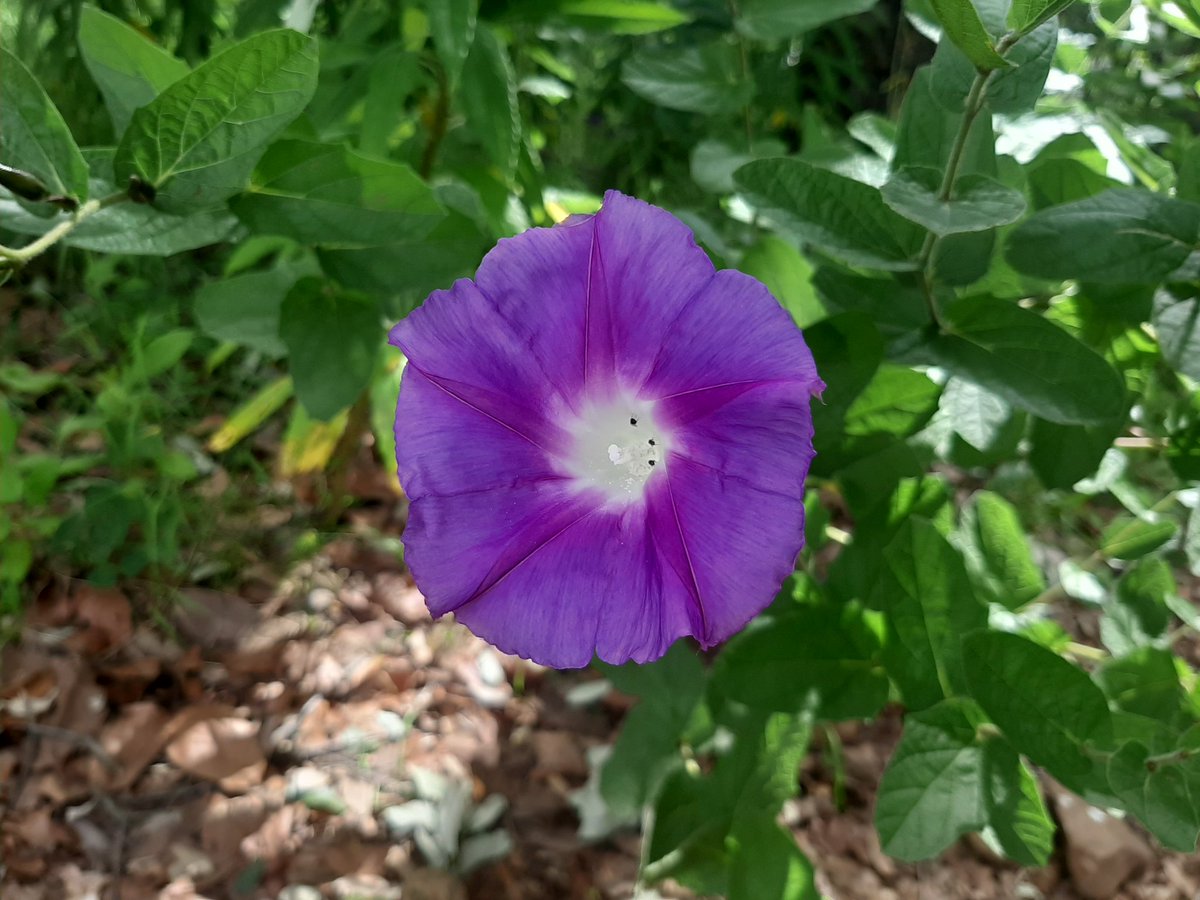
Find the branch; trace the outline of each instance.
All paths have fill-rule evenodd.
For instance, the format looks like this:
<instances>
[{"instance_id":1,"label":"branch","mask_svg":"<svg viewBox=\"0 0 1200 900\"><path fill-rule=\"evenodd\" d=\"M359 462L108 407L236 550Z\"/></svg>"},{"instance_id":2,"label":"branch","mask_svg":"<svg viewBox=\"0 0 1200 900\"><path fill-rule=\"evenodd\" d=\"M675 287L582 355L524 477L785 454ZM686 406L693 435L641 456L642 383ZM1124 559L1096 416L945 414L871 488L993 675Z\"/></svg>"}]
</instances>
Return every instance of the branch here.
<instances>
[{"instance_id":1,"label":"branch","mask_svg":"<svg viewBox=\"0 0 1200 900\"><path fill-rule=\"evenodd\" d=\"M14 248L0 245L0 268L20 268L52 246L97 212L115 204L129 200L129 193L122 191L100 199L89 200L73 212L68 219L57 224L47 232L24 247Z\"/></svg>"}]
</instances>

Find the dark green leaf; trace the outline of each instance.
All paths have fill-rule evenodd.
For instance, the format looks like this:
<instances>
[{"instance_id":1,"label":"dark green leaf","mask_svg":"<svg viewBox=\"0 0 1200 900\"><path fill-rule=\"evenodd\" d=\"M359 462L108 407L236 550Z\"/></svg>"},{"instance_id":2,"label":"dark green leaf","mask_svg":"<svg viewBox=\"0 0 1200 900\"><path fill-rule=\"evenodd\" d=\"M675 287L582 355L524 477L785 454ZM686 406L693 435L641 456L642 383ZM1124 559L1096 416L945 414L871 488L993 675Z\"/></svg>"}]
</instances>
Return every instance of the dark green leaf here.
<instances>
[{"instance_id":1,"label":"dark green leaf","mask_svg":"<svg viewBox=\"0 0 1200 900\"><path fill-rule=\"evenodd\" d=\"M975 7L971 0L931 0L931 4L948 37L964 54L978 70L985 72L1006 67L1010 65L997 51L992 38L985 28Z\"/></svg>"},{"instance_id":2,"label":"dark green leaf","mask_svg":"<svg viewBox=\"0 0 1200 900\"><path fill-rule=\"evenodd\" d=\"M718 43L664 47L642 47L624 62L621 72L621 79L631 90L653 103L672 109L705 114L730 113L748 103L753 91L753 83L743 77L735 48L725 43Z\"/></svg>"},{"instance_id":3,"label":"dark green leaf","mask_svg":"<svg viewBox=\"0 0 1200 900\"><path fill-rule=\"evenodd\" d=\"M929 313L925 298L916 287L899 285L894 278L872 278L849 273L839 267L823 266L814 275L813 284L826 309L832 314L854 312L865 315L872 320L878 332L888 337L910 334L929 324Z\"/></svg>"},{"instance_id":4,"label":"dark green leaf","mask_svg":"<svg viewBox=\"0 0 1200 900\"><path fill-rule=\"evenodd\" d=\"M1124 188L1108 190L1092 197L1037 212L1008 235L1006 257L1019 272L1050 279L1075 279L1108 283L1151 283L1160 281L1180 266L1196 247L1200 220L1200 206L1143 190Z\"/></svg>"},{"instance_id":5,"label":"dark green leaf","mask_svg":"<svg viewBox=\"0 0 1200 900\"><path fill-rule=\"evenodd\" d=\"M294 268L278 266L270 270L246 273L204 285L197 293L194 308L197 321L204 330L215 337L245 345L271 356L282 356L287 350L280 336L280 311L285 297L300 275Z\"/></svg>"},{"instance_id":6,"label":"dark green leaf","mask_svg":"<svg viewBox=\"0 0 1200 900\"><path fill-rule=\"evenodd\" d=\"M921 245L923 231L894 212L885 204L878 189L795 159L782 158L750 162L736 171L735 180L755 204L796 237L849 264L889 270L912 270Z\"/></svg>"},{"instance_id":7,"label":"dark green leaf","mask_svg":"<svg viewBox=\"0 0 1200 900\"><path fill-rule=\"evenodd\" d=\"M103 96L117 135L124 133L135 110L149 103L162 91L190 71L187 65L150 40L145 35L114 16L85 4L80 10L78 42L84 63Z\"/></svg>"},{"instance_id":8,"label":"dark green leaf","mask_svg":"<svg viewBox=\"0 0 1200 900\"><path fill-rule=\"evenodd\" d=\"M996 494L981 490L975 496L975 520L978 531L979 546L986 566L998 585L998 599L1009 609L1017 609L1040 594L1045 587L1045 580L1040 570L1034 562L1015 507Z\"/></svg>"},{"instance_id":9,"label":"dark green leaf","mask_svg":"<svg viewBox=\"0 0 1200 900\"><path fill-rule=\"evenodd\" d=\"M473 43L476 27L478 0L434 0L426 6L431 36L450 83L456 82Z\"/></svg>"},{"instance_id":10,"label":"dark green leaf","mask_svg":"<svg viewBox=\"0 0 1200 900\"><path fill-rule=\"evenodd\" d=\"M1181 300L1174 298L1169 291L1163 290L1156 293L1152 319L1163 357L1175 370L1196 381L1200 381L1200 298L1195 297Z\"/></svg>"},{"instance_id":11,"label":"dark green leaf","mask_svg":"<svg viewBox=\"0 0 1200 900\"><path fill-rule=\"evenodd\" d=\"M327 420L351 405L369 382L382 341L382 331L378 306L374 300L309 276L297 282L286 296L281 307L280 336L287 348L297 397L305 409L314 419Z\"/></svg>"},{"instance_id":12,"label":"dark green leaf","mask_svg":"<svg viewBox=\"0 0 1200 900\"><path fill-rule=\"evenodd\" d=\"M345 247L377 245L425 236L445 214L430 188L407 165L363 156L344 146L285 140L275 143L265 153L254 174L249 190L231 201L231 209L253 233L281 235L303 243L332 245Z\"/></svg>"},{"instance_id":13,"label":"dark green leaf","mask_svg":"<svg viewBox=\"0 0 1200 900\"><path fill-rule=\"evenodd\" d=\"M781 711L797 711L812 705L815 696L817 718L831 720L873 717L887 700L888 680L875 659L878 653L878 639L862 623L860 610L822 605L802 605L759 627L742 633L729 644L719 658L718 683L729 696L752 707Z\"/></svg>"},{"instance_id":14,"label":"dark green leaf","mask_svg":"<svg viewBox=\"0 0 1200 900\"><path fill-rule=\"evenodd\" d=\"M1095 472L1105 453L1124 428L1125 416L1093 426L1071 426L1061 425L1038 418L1034 420L1030 435L1031 441L1029 456L1030 464L1041 481L1049 488L1070 489L1077 482Z\"/></svg>"},{"instance_id":15,"label":"dark green leaf","mask_svg":"<svg viewBox=\"0 0 1200 900\"><path fill-rule=\"evenodd\" d=\"M1144 556L1161 546L1172 538L1177 530L1175 523L1168 520L1153 522L1129 516L1121 516L1114 519L1105 529L1100 538L1100 552L1109 557L1127 560L1132 560Z\"/></svg>"},{"instance_id":16,"label":"dark green leaf","mask_svg":"<svg viewBox=\"0 0 1200 900\"><path fill-rule=\"evenodd\" d=\"M793 835L767 816L740 818L734 825L730 837L735 848L729 875L728 900L819 900L820 895L815 886L812 865L799 848Z\"/></svg>"},{"instance_id":17,"label":"dark green leaf","mask_svg":"<svg viewBox=\"0 0 1200 900\"><path fill-rule=\"evenodd\" d=\"M1054 848L1055 825L1046 808L1035 776L1007 742L993 739L986 743L983 750L984 798L988 826L1007 857L1024 866L1039 867L1046 864Z\"/></svg>"},{"instance_id":18,"label":"dark green leaf","mask_svg":"<svg viewBox=\"0 0 1200 900\"><path fill-rule=\"evenodd\" d=\"M907 167L896 172L880 191L887 205L906 218L941 236L963 232L983 231L1016 221L1026 210L1025 200L1019 192L986 176L971 174L965 175L956 180L951 200L940 200L939 195L941 173L935 169L923 167Z\"/></svg>"},{"instance_id":19,"label":"dark green leaf","mask_svg":"<svg viewBox=\"0 0 1200 900\"><path fill-rule=\"evenodd\" d=\"M763 282L779 302L791 314L798 327L807 328L826 317L826 312L812 284L812 268L808 260L786 241L769 234L762 237L745 252L739 266L740 270Z\"/></svg>"},{"instance_id":20,"label":"dark green leaf","mask_svg":"<svg viewBox=\"0 0 1200 900\"><path fill-rule=\"evenodd\" d=\"M909 709L927 708L965 688L960 636L987 624L987 611L973 593L962 557L929 520L909 517L901 524L894 538L883 550L886 566L876 587L877 602L886 614L888 627L883 656L889 674L899 686Z\"/></svg>"},{"instance_id":21,"label":"dark green leaf","mask_svg":"<svg viewBox=\"0 0 1200 900\"><path fill-rule=\"evenodd\" d=\"M982 829L987 821L984 799L984 756L976 740L976 724L981 718L970 702L953 698L906 717L904 731L880 782L874 820L884 852L901 860L914 861L934 857L964 834Z\"/></svg>"},{"instance_id":22,"label":"dark green leaf","mask_svg":"<svg viewBox=\"0 0 1200 900\"><path fill-rule=\"evenodd\" d=\"M1072 158L1051 158L1038 163L1027 171L1030 193L1034 208L1038 210L1089 198L1112 188L1121 187L1120 183L1108 177L1080 160Z\"/></svg>"},{"instance_id":23,"label":"dark green leaf","mask_svg":"<svg viewBox=\"0 0 1200 900\"><path fill-rule=\"evenodd\" d=\"M80 203L88 200L88 169L85 160L61 115L36 79L19 59L5 49L0 48L0 162L35 176L52 196L71 197Z\"/></svg>"},{"instance_id":24,"label":"dark green leaf","mask_svg":"<svg viewBox=\"0 0 1200 900\"><path fill-rule=\"evenodd\" d=\"M278 30L256 35L216 55L189 74L170 85L149 104L136 110L117 150L113 168L120 183L135 175L156 190L156 203L166 210L188 212L213 206L243 189L263 150L307 105L317 84L316 41L294 31Z\"/></svg>"},{"instance_id":25,"label":"dark green leaf","mask_svg":"<svg viewBox=\"0 0 1200 900\"><path fill-rule=\"evenodd\" d=\"M83 221L62 239L62 244L100 252L139 255L166 256L230 239L239 223L224 209L204 211L185 216L167 214L146 204L121 203L106 207ZM83 153L92 170L90 192L92 196L104 196L117 191L111 177L113 149L89 150ZM5 228L24 234L40 235L46 231L45 220L31 214L12 201L0 199L0 218Z\"/></svg>"},{"instance_id":26,"label":"dark green leaf","mask_svg":"<svg viewBox=\"0 0 1200 900\"><path fill-rule=\"evenodd\" d=\"M1072 4L1075 0L1013 0L1008 17L1008 24L1016 33L1028 33L1064 10Z\"/></svg>"},{"instance_id":27,"label":"dark green leaf","mask_svg":"<svg viewBox=\"0 0 1200 900\"><path fill-rule=\"evenodd\" d=\"M1067 424L1097 424L1118 418L1126 407L1125 387L1118 373L1094 351L1037 313L1007 301L969 297L954 301L941 311L947 331L934 337L924 346L934 361L954 374L970 380L995 393L1015 407L1023 408L1047 420Z\"/></svg>"},{"instance_id":28,"label":"dark green leaf","mask_svg":"<svg viewBox=\"0 0 1200 900\"><path fill-rule=\"evenodd\" d=\"M937 409L941 388L926 375L907 367L885 363L879 368L870 382L852 403L846 413L843 431L848 436L864 436L880 432L903 438L916 433L929 421Z\"/></svg>"},{"instance_id":29,"label":"dark green leaf","mask_svg":"<svg viewBox=\"0 0 1200 900\"><path fill-rule=\"evenodd\" d=\"M926 65L917 71L903 101L891 170L919 166L944 171L957 138L962 119L962 101L949 108L939 101L936 90L935 71ZM973 122L960 158L959 175L976 174L995 176L997 171L991 116L979 115ZM968 63L968 87L973 72Z\"/></svg>"},{"instance_id":30,"label":"dark green leaf","mask_svg":"<svg viewBox=\"0 0 1200 900\"><path fill-rule=\"evenodd\" d=\"M1179 679L1177 661L1169 651L1150 647L1141 647L1105 663L1096 674L1096 681L1118 709L1148 718L1174 730L1181 724L1185 695Z\"/></svg>"},{"instance_id":31,"label":"dark green leaf","mask_svg":"<svg viewBox=\"0 0 1200 900\"><path fill-rule=\"evenodd\" d=\"M1093 761L1087 752L1088 745L1107 747L1112 741L1112 722L1103 693L1084 672L1055 653L1017 635L998 632L978 632L962 638L962 660L972 695L1017 750L1071 786L1093 771Z\"/></svg>"},{"instance_id":32,"label":"dark green leaf","mask_svg":"<svg viewBox=\"0 0 1200 900\"><path fill-rule=\"evenodd\" d=\"M512 175L517 164L521 127L515 76L506 50L489 27L476 28L474 40L464 66L460 87L461 98L471 129L482 143L488 155L506 178Z\"/></svg>"},{"instance_id":33,"label":"dark green leaf","mask_svg":"<svg viewBox=\"0 0 1200 900\"><path fill-rule=\"evenodd\" d=\"M738 14L734 24L739 32L751 38L767 41L779 41L814 29L835 20L864 12L875 6L877 0L831 0L825 3L799 2L795 0L740 0L737 6Z\"/></svg>"},{"instance_id":34,"label":"dark green leaf","mask_svg":"<svg viewBox=\"0 0 1200 900\"><path fill-rule=\"evenodd\" d=\"M1185 853L1195 853L1200 825L1200 757L1187 760L1184 764L1155 765L1146 746L1137 742L1129 742L1121 747L1109 761L1108 776L1113 790L1126 806L1154 835L1167 848Z\"/></svg>"},{"instance_id":35,"label":"dark green leaf","mask_svg":"<svg viewBox=\"0 0 1200 900\"><path fill-rule=\"evenodd\" d=\"M693 149L690 160L690 170L693 180L704 189L714 193L725 194L735 192L734 172L744 164L755 159L783 156L786 152L786 146L778 140L766 139L755 142L751 149L747 150L745 144L733 145L719 140L709 139L699 142Z\"/></svg>"}]
</instances>

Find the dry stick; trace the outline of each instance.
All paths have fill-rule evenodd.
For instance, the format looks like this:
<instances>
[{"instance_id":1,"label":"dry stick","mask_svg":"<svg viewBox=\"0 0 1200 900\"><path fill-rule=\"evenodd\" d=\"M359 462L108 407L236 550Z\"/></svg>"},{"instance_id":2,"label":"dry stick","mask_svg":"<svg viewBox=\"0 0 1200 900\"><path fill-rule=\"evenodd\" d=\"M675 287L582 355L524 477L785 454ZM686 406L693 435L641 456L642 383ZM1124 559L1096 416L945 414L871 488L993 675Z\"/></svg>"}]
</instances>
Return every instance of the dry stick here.
<instances>
[{"instance_id":1,"label":"dry stick","mask_svg":"<svg viewBox=\"0 0 1200 900\"><path fill-rule=\"evenodd\" d=\"M110 772L116 773L119 769L119 765L97 740L90 736L56 726L28 723L25 727L26 733L41 739L55 740L73 744L87 751L93 756Z\"/></svg>"}]
</instances>

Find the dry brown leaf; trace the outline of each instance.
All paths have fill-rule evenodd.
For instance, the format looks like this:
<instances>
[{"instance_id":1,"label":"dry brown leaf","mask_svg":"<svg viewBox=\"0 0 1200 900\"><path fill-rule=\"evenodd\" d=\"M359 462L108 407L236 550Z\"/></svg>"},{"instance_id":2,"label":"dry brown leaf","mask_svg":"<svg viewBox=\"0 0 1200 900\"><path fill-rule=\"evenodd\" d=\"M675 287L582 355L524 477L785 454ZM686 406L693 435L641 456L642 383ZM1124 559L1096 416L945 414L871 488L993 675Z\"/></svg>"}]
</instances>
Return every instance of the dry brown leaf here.
<instances>
[{"instance_id":1,"label":"dry brown leaf","mask_svg":"<svg viewBox=\"0 0 1200 900\"><path fill-rule=\"evenodd\" d=\"M144 698L147 689L159 676L162 670L161 660L146 656L120 663L105 666L97 673L97 683L104 688L110 702L118 706L138 701Z\"/></svg>"},{"instance_id":2,"label":"dry brown leaf","mask_svg":"<svg viewBox=\"0 0 1200 900\"><path fill-rule=\"evenodd\" d=\"M216 783L226 792L241 793L261 782L266 772L267 762L259 738L260 724L240 718L228 717L198 722L177 735L166 746L167 757L176 766L189 774Z\"/></svg>"},{"instance_id":3,"label":"dry brown leaf","mask_svg":"<svg viewBox=\"0 0 1200 900\"><path fill-rule=\"evenodd\" d=\"M109 588L100 588L85 583L78 586L74 593L75 607L75 620L81 629L69 639L68 645L85 654L100 654L122 646L129 641L133 633L132 612L128 598L120 591Z\"/></svg>"},{"instance_id":4,"label":"dry brown leaf","mask_svg":"<svg viewBox=\"0 0 1200 900\"><path fill-rule=\"evenodd\" d=\"M169 721L168 715L152 702L145 701L126 705L121 708L117 716L105 726L100 735L99 742L117 764L116 772L108 777L109 790L119 791L128 789L160 754L163 746L165 731ZM95 777L100 780L105 778L104 769L94 762Z\"/></svg>"},{"instance_id":5,"label":"dry brown leaf","mask_svg":"<svg viewBox=\"0 0 1200 900\"><path fill-rule=\"evenodd\" d=\"M240 849L242 841L261 827L268 817L269 811L263 797L257 793L243 796L231 797L215 794L210 797L202 815L200 833L201 847L220 871L229 871L241 865L245 860Z\"/></svg>"},{"instance_id":6,"label":"dry brown leaf","mask_svg":"<svg viewBox=\"0 0 1200 900\"><path fill-rule=\"evenodd\" d=\"M0 687L0 711L17 719L30 721L41 716L51 708L60 694L59 678L52 668L46 667L22 674Z\"/></svg>"}]
</instances>

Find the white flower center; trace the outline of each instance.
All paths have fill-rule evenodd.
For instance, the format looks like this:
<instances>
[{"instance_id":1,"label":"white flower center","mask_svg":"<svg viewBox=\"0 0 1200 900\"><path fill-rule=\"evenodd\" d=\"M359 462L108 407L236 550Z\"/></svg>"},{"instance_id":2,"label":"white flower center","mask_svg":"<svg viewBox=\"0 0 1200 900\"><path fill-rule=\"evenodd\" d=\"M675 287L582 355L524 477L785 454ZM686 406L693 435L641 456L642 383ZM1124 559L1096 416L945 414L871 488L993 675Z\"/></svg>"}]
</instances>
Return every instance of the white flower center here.
<instances>
[{"instance_id":1,"label":"white flower center","mask_svg":"<svg viewBox=\"0 0 1200 900\"><path fill-rule=\"evenodd\" d=\"M631 398L620 398L589 407L577 418L565 425L575 440L565 461L567 472L587 487L601 489L612 501L631 501L641 498L646 483L664 464L668 441L663 429L656 423L652 403Z\"/></svg>"}]
</instances>

